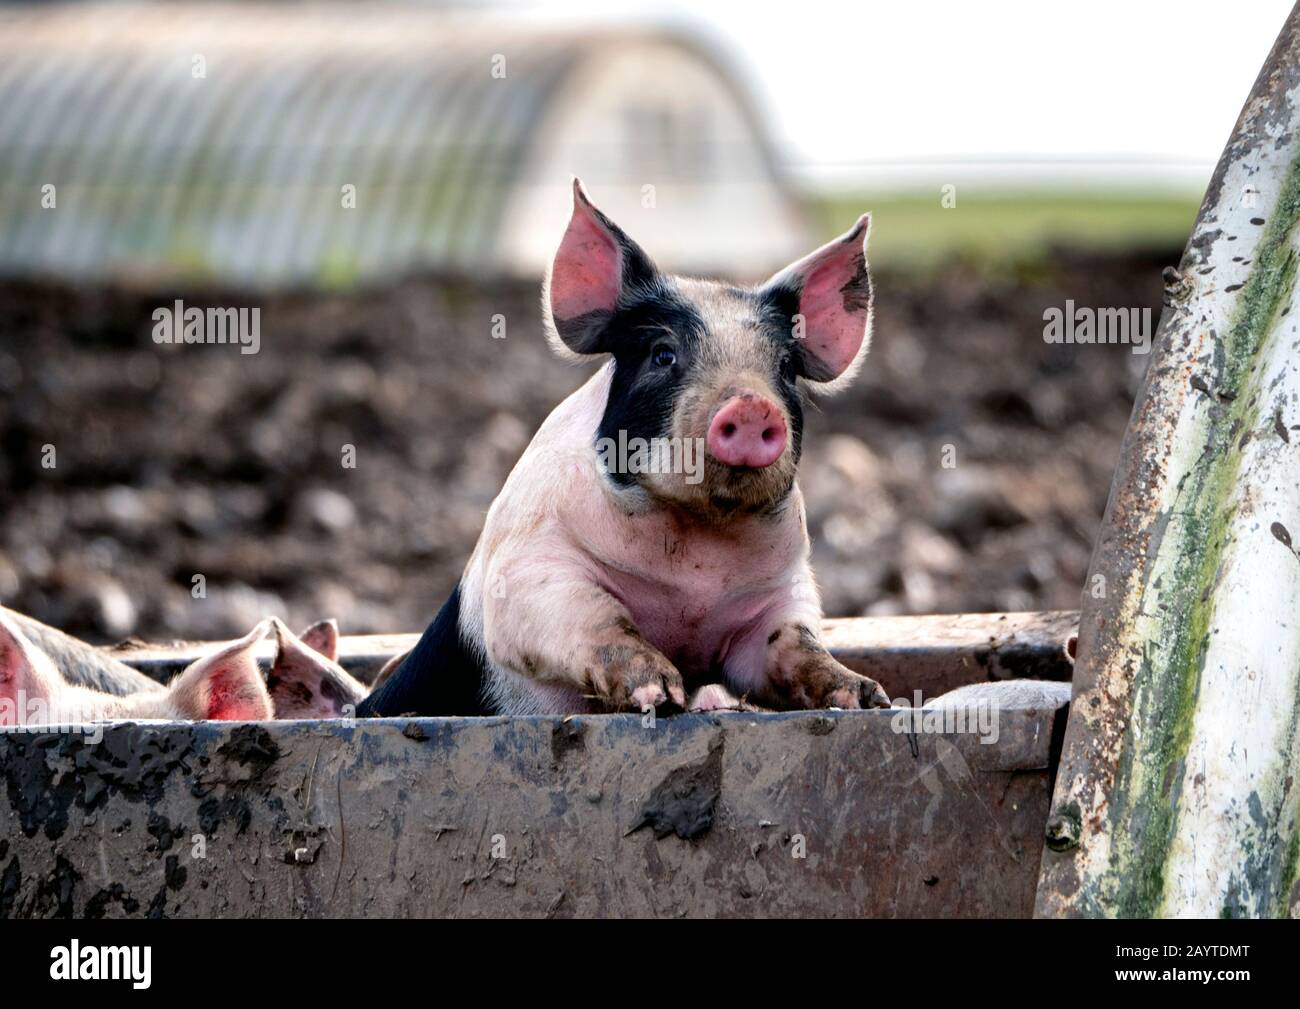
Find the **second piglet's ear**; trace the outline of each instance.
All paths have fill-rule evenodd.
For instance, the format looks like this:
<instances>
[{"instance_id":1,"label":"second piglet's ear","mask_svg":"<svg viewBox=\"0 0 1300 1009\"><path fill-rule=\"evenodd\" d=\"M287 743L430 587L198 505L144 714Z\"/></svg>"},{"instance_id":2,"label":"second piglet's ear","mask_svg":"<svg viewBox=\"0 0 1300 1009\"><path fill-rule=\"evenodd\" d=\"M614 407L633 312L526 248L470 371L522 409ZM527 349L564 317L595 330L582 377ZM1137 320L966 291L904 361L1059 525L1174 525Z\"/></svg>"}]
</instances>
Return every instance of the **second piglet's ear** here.
<instances>
[{"instance_id":1,"label":"second piglet's ear","mask_svg":"<svg viewBox=\"0 0 1300 1009\"><path fill-rule=\"evenodd\" d=\"M337 661L339 632L337 621L332 618L316 622L304 630L299 636L301 642L331 661Z\"/></svg>"},{"instance_id":2,"label":"second piglet's ear","mask_svg":"<svg viewBox=\"0 0 1300 1009\"><path fill-rule=\"evenodd\" d=\"M327 719L349 716L367 692L366 687L337 665L337 626L331 621L314 625L306 631L301 639L295 636L282 621L273 620L277 642L275 659L266 681L277 719ZM325 649L320 639L322 625L327 623L334 629L333 639Z\"/></svg>"},{"instance_id":3,"label":"second piglet's ear","mask_svg":"<svg viewBox=\"0 0 1300 1009\"><path fill-rule=\"evenodd\" d=\"M265 637L271 623L265 619L244 637L221 647L191 664L168 686L171 702L185 717L197 720L271 720L274 716L272 702L254 654L255 646Z\"/></svg>"},{"instance_id":4,"label":"second piglet's ear","mask_svg":"<svg viewBox=\"0 0 1300 1009\"><path fill-rule=\"evenodd\" d=\"M800 374L823 391L834 391L851 380L869 349L872 308L872 289L866 258L866 248L871 226L870 214L864 214L848 232L780 271L764 285L761 292L790 316L792 333L796 341Z\"/></svg>"},{"instance_id":5,"label":"second piglet's ear","mask_svg":"<svg viewBox=\"0 0 1300 1009\"><path fill-rule=\"evenodd\" d=\"M613 350L607 339L608 324L628 288L648 281L654 276L654 266L644 252L616 225L589 200L579 179L573 179L573 206L571 216L546 278L544 289L544 312L548 336L556 349L564 356L604 353Z\"/></svg>"}]
</instances>

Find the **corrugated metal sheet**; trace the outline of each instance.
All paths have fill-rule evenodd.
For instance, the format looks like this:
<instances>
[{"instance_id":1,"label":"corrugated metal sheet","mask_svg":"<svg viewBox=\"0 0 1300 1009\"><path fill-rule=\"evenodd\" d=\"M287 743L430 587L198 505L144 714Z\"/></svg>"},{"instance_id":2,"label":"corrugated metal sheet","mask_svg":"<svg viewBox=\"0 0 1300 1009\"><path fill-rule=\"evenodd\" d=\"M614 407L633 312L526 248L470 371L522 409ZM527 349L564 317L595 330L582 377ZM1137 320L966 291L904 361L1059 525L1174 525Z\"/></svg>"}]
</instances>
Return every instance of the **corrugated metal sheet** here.
<instances>
[{"instance_id":1,"label":"corrugated metal sheet","mask_svg":"<svg viewBox=\"0 0 1300 1009\"><path fill-rule=\"evenodd\" d=\"M429 266L462 270L494 270L503 209L536 137L536 126L561 83L592 53L635 41L634 35L528 31L438 11L381 6L201 6L81 5L0 11L0 273L97 277L162 274L254 285L345 283ZM357 210L342 207L343 185L357 186ZM491 74L496 53L508 55L505 80ZM54 185L55 209L42 207L43 186ZM664 37L708 58L686 38ZM206 76L194 76L195 58L205 61Z\"/></svg>"}]
</instances>

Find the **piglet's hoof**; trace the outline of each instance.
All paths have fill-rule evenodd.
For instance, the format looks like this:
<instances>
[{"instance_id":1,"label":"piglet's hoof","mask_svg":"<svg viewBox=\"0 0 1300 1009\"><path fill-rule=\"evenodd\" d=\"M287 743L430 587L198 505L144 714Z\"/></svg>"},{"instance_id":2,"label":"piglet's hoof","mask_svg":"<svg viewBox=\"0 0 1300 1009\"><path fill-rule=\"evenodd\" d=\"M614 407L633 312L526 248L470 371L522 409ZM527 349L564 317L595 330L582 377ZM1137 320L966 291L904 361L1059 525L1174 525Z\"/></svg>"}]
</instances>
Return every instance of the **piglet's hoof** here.
<instances>
[{"instance_id":1,"label":"piglet's hoof","mask_svg":"<svg viewBox=\"0 0 1300 1009\"><path fill-rule=\"evenodd\" d=\"M596 648L596 671L592 679L598 696L611 710L630 710L639 711L671 705L683 710L686 706L686 696L681 674L668 660L651 650L635 645L617 645Z\"/></svg>"},{"instance_id":2,"label":"piglet's hoof","mask_svg":"<svg viewBox=\"0 0 1300 1009\"><path fill-rule=\"evenodd\" d=\"M827 707L851 709L886 708L892 706L888 696L876 681L850 673L853 678L851 682L832 691L828 698Z\"/></svg>"},{"instance_id":3,"label":"piglet's hoof","mask_svg":"<svg viewBox=\"0 0 1300 1009\"><path fill-rule=\"evenodd\" d=\"M875 681L869 678L863 677L859 690L859 703L862 708L891 708L891 701L881 686Z\"/></svg>"},{"instance_id":4,"label":"piglet's hoof","mask_svg":"<svg viewBox=\"0 0 1300 1009\"><path fill-rule=\"evenodd\" d=\"M852 710L874 708L887 708L891 706L888 696L876 681L853 672L829 659L803 685L805 706L811 708L831 708Z\"/></svg>"}]
</instances>

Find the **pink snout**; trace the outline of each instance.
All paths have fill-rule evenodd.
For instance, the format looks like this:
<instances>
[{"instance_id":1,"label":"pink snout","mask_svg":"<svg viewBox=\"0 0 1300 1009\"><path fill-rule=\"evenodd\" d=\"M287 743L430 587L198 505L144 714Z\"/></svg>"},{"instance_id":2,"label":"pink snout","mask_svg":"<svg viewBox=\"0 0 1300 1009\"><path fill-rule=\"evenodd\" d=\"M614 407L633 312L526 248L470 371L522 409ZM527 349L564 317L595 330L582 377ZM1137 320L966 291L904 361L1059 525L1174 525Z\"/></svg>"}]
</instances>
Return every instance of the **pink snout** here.
<instances>
[{"instance_id":1,"label":"pink snout","mask_svg":"<svg viewBox=\"0 0 1300 1009\"><path fill-rule=\"evenodd\" d=\"M786 445L787 429L783 414L775 404L756 393L745 391L728 400L716 413L707 432L706 445L708 452L725 465L736 467L762 468L773 464L779 459Z\"/></svg>"}]
</instances>

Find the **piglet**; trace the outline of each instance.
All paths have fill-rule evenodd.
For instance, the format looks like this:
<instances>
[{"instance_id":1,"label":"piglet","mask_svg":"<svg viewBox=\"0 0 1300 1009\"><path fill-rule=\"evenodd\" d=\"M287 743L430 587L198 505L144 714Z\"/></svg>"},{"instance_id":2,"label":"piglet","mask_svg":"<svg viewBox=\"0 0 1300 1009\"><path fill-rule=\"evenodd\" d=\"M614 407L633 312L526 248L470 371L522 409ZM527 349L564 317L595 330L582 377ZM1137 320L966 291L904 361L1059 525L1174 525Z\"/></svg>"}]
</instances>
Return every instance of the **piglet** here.
<instances>
[{"instance_id":1,"label":"piglet","mask_svg":"<svg viewBox=\"0 0 1300 1009\"><path fill-rule=\"evenodd\" d=\"M246 637L222 646L195 661L167 685L119 696L67 681L50 657L35 644L7 611L0 611L0 727L71 723L113 719L268 720L274 717L271 698L252 651L270 628L270 621L262 621Z\"/></svg>"},{"instance_id":2,"label":"piglet","mask_svg":"<svg viewBox=\"0 0 1300 1009\"><path fill-rule=\"evenodd\" d=\"M117 696L162 689L162 685L103 651L21 613L0 606L0 616L19 629L27 641L45 654L67 683Z\"/></svg>"},{"instance_id":3,"label":"piglet","mask_svg":"<svg viewBox=\"0 0 1300 1009\"><path fill-rule=\"evenodd\" d=\"M889 706L881 687L835 661L820 640L821 606L810 566L804 504L795 477L802 447L805 392L829 393L849 383L868 350L873 295L865 255L870 219L864 214L849 231L754 287L673 276L658 269L643 249L591 202L575 178L572 212L544 284L544 319L550 342L567 359L603 362L595 374L546 419L496 498L459 584L414 649L360 707L358 714L559 714L686 706L688 693L713 682L759 706L781 709Z\"/></svg>"}]
</instances>

